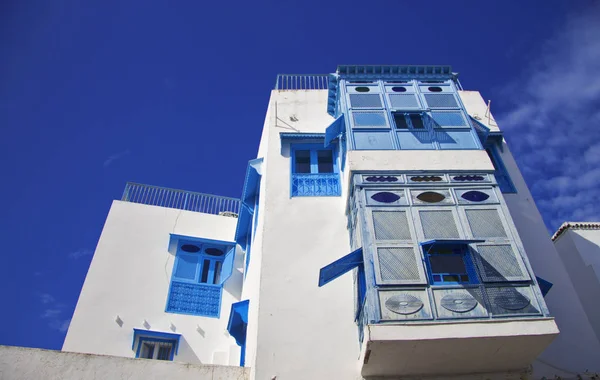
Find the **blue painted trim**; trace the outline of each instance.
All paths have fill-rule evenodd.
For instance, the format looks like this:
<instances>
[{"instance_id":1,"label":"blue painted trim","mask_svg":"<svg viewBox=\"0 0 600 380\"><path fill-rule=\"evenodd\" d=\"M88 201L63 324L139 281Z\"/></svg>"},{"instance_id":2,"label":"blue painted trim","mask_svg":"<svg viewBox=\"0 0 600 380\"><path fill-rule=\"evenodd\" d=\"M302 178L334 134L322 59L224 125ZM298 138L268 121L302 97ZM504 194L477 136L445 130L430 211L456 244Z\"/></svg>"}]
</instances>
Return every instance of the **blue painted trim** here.
<instances>
[{"instance_id":1,"label":"blue painted trim","mask_svg":"<svg viewBox=\"0 0 600 380\"><path fill-rule=\"evenodd\" d=\"M296 133L284 132L280 132L280 138L282 141L307 140L324 140L326 136L325 137L325 133Z\"/></svg>"},{"instance_id":2,"label":"blue painted trim","mask_svg":"<svg viewBox=\"0 0 600 380\"><path fill-rule=\"evenodd\" d=\"M222 292L223 288L221 285L207 284L199 284L197 285L216 287L219 291L219 299L218 310L217 314L208 314L196 313L181 311L175 311L169 309L170 300L172 293L171 288L172 290L173 281L171 281L168 294L167 299L165 310L166 313L188 315L206 317L211 318L215 318L219 319L220 315L222 300Z\"/></svg>"},{"instance_id":3,"label":"blue painted trim","mask_svg":"<svg viewBox=\"0 0 600 380\"><path fill-rule=\"evenodd\" d=\"M552 283L537 276L536 275L536 279L539 287L544 298L546 296L552 287L553 285L553 283Z\"/></svg>"},{"instance_id":4,"label":"blue painted trim","mask_svg":"<svg viewBox=\"0 0 600 380\"><path fill-rule=\"evenodd\" d=\"M183 240L191 242L205 243L217 245L235 245L235 241L228 241L218 240L203 238L189 236L170 233L170 242L179 242L179 240Z\"/></svg>"},{"instance_id":5,"label":"blue painted trim","mask_svg":"<svg viewBox=\"0 0 600 380\"><path fill-rule=\"evenodd\" d=\"M343 275L354 268L364 265L362 248L360 248L343 257L320 269L318 286L320 287Z\"/></svg>"},{"instance_id":6,"label":"blue painted trim","mask_svg":"<svg viewBox=\"0 0 600 380\"><path fill-rule=\"evenodd\" d=\"M419 242L419 245L423 246L428 245L465 245L475 243L481 243L485 242L485 240L475 239L433 239L427 241Z\"/></svg>"},{"instance_id":7,"label":"blue painted trim","mask_svg":"<svg viewBox=\"0 0 600 380\"><path fill-rule=\"evenodd\" d=\"M132 344L132 350L134 350L137 337L138 338L150 338L155 339L152 341L165 342L175 342L174 349L171 355L171 360L173 360L173 353L178 355L179 341L180 343L181 334L163 332L148 330L133 328L134 332ZM139 341L138 348L136 354L136 358L138 358L141 345Z\"/></svg>"},{"instance_id":8,"label":"blue painted trim","mask_svg":"<svg viewBox=\"0 0 600 380\"><path fill-rule=\"evenodd\" d=\"M471 116L470 115L468 116L479 138L482 145L484 145L490 133L490 129L482 123L477 120Z\"/></svg>"}]
</instances>

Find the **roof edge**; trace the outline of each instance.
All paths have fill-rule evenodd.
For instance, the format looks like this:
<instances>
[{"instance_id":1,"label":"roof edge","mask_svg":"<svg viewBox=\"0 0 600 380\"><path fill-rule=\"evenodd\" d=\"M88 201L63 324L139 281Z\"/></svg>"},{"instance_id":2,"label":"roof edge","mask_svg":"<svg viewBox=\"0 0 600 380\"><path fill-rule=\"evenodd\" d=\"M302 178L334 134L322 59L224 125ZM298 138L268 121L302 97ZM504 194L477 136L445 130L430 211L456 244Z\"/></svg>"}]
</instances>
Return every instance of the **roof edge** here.
<instances>
[{"instance_id":1,"label":"roof edge","mask_svg":"<svg viewBox=\"0 0 600 380\"><path fill-rule=\"evenodd\" d=\"M552 241L554 241L560 237L564 232L570 229L575 230L600 230L600 222L564 222L557 230L552 237Z\"/></svg>"}]
</instances>

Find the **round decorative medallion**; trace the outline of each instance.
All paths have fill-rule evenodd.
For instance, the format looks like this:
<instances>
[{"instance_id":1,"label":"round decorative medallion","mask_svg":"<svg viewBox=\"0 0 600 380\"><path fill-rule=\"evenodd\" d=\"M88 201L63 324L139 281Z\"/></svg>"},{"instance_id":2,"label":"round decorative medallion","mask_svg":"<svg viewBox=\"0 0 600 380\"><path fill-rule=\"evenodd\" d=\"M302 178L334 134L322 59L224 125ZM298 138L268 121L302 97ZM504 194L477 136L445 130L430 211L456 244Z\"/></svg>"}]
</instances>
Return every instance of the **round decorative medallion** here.
<instances>
[{"instance_id":1,"label":"round decorative medallion","mask_svg":"<svg viewBox=\"0 0 600 380\"><path fill-rule=\"evenodd\" d=\"M494 299L495 304L500 307L504 309L514 311L523 309L530 304L530 300L525 296L516 290L512 289L502 289L497 294Z\"/></svg>"},{"instance_id":2,"label":"round decorative medallion","mask_svg":"<svg viewBox=\"0 0 600 380\"><path fill-rule=\"evenodd\" d=\"M408 294L400 294L390 297L385 303L385 307L389 310L395 313L404 315L408 315L413 314L421 310L423 306L423 302L418 298L412 295Z\"/></svg>"},{"instance_id":3,"label":"round decorative medallion","mask_svg":"<svg viewBox=\"0 0 600 380\"><path fill-rule=\"evenodd\" d=\"M462 198L472 202L482 202L488 199L489 195L483 192L474 190L470 190L472 191L468 191L461 195Z\"/></svg>"},{"instance_id":4,"label":"round decorative medallion","mask_svg":"<svg viewBox=\"0 0 600 380\"><path fill-rule=\"evenodd\" d=\"M399 195L394 193L388 192L379 192L374 194L370 197L377 202L386 203L392 203L397 201L402 197Z\"/></svg>"},{"instance_id":5,"label":"round decorative medallion","mask_svg":"<svg viewBox=\"0 0 600 380\"><path fill-rule=\"evenodd\" d=\"M418 195L416 198L424 202L429 203L438 203L444 200L446 197L442 194L435 192L427 191L429 192L424 192Z\"/></svg>"},{"instance_id":6,"label":"round decorative medallion","mask_svg":"<svg viewBox=\"0 0 600 380\"><path fill-rule=\"evenodd\" d=\"M468 312L472 310L476 307L478 303L475 298L470 295L466 294L448 294L441 299L441 306L450 311L460 313L464 313Z\"/></svg>"}]
</instances>

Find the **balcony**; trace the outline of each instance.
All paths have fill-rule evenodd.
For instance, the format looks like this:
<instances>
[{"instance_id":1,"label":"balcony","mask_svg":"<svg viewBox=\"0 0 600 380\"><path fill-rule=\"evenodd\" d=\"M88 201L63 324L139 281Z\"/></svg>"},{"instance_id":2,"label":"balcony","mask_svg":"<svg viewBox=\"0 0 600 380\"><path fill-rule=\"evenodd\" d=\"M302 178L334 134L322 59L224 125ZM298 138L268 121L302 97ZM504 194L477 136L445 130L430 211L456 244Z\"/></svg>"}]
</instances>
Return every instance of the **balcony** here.
<instances>
[{"instance_id":1,"label":"balcony","mask_svg":"<svg viewBox=\"0 0 600 380\"><path fill-rule=\"evenodd\" d=\"M507 288L457 287L444 289L435 289L429 294L424 290L407 290L379 289L376 297L367 297L367 303L358 317L359 335L362 343L359 361L362 376L417 376L461 374L513 371L524 370L547 347L559 332L553 318L543 316L530 287ZM382 319L376 320L377 314Z\"/></svg>"},{"instance_id":2,"label":"balcony","mask_svg":"<svg viewBox=\"0 0 600 380\"><path fill-rule=\"evenodd\" d=\"M157 206L209 214L237 217L239 212L240 204L239 199L187 191L155 186L128 182L126 185L121 201Z\"/></svg>"}]
</instances>

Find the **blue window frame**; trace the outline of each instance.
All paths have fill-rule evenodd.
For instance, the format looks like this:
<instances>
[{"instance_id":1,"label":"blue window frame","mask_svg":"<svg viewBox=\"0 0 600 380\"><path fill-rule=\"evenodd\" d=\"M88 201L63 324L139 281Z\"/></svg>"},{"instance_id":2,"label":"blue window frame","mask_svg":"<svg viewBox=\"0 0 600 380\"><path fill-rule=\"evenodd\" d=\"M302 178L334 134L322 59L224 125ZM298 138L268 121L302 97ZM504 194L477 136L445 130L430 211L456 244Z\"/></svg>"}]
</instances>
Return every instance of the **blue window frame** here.
<instances>
[{"instance_id":1,"label":"blue window frame","mask_svg":"<svg viewBox=\"0 0 600 380\"><path fill-rule=\"evenodd\" d=\"M291 147L291 197L304 196L338 196L341 194L340 189L339 170L336 158L336 147L324 148L322 144L293 144Z\"/></svg>"},{"instance_id":2,"label":"blue window frame","mask_svg":"<svg viewBox=\"0 0 600 380\"><path fill-rule=\"evenodd\" d=\"M438 285L477 284L479 283L475 266L469 253L468 243L475 242L483 242L480 240L467 241L455 240L433 240L421 243L424 252L429 280L432 285Z\"/></svg>"},{"instance_id":3,"label":"blue window frame","mask_svg":"<svg viewBox=\"0 0 600 380\"><path fill-rule=\"evenodd\" d=\"M135 358L141 358L159 360L165 360L172 361L178 350L180 338L180 334L168 333L134 328L134 335L132 345L132 350L135 350Z\"/></svg>"},{"instance_id":4,"label":"blue window frame","mask_svg":"<svg viewBox=\"0 0 600 380\"><path fill-rule=\"evenodd\" d=\"M235 243L193 238L178 239L176 256L173 268L166 312L213 317L219 317L223 283L231 276L233 269L233 262L235 254Z\"/></svg>"},{"instance_id":5,"label":"blue window frame","mask_svg":"<svg viewBox=\"0 0 600 380\"><path fill-rule=\"evenodd\" d=\"M499 187L502 193L517 193L516 189L504 164L502 159L495 145L487 145L485 148L492 163L495 169L494 174Z\"/></svg>"}]
</instances>

